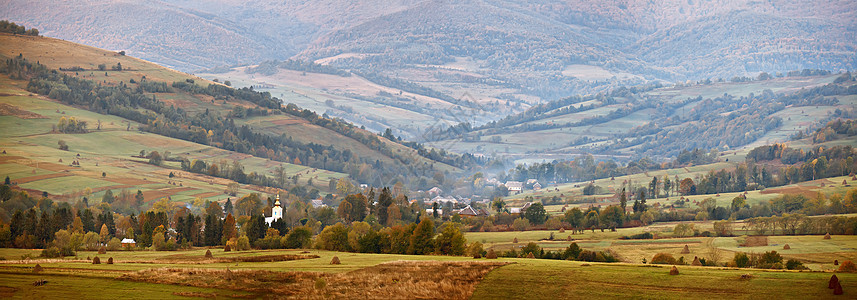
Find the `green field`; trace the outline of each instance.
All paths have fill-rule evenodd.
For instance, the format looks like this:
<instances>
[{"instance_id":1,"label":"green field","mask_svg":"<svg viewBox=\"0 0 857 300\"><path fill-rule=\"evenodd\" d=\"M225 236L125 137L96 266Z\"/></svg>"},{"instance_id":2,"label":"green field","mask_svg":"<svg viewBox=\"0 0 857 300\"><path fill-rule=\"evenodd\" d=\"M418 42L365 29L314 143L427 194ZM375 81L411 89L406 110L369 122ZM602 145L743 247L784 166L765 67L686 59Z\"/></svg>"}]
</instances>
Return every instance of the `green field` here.
<instances>
[{"instance_id":1,"label":"green field","mask_svg":"<svg viewBox=\"0 0 857 300\"><path fill-rule=\"evenodd\" d=\"M174 270L223 270L228 268L234 272L261 271L330 274L325 276L350 276L384 263L399 261L473 262L484 261L463 257L341 253L325 251L283 250L228 252L212 248L214 258L288 254L297 255L318 255L319 258L274 262L207 263L202 260L205 249L168 252L142 251L112 251L100 256L103 262L107 257L114 257L114 265L94 265L82 258L97 253L81 251L77 256L84 260L14 260L0 261L0 295L6 298L70 297L81 298L130 297L148 299L172 298L193 295L200 297L263 297L266 293L238 288L206 288L194 283L168 285L117 279L125 274L167 267ZM713 298L749 298L767 297L803 299L824 297L833 293L826 288L830 272L800 272L679 266L680 276L669 276L668 266L657 266L616 263L611 264L548 260L502 258L497 261L511 264L495 269L476 285L472 299L489 299L526 298L530 299L585 298L638 298L683 299L688 297ZM846 298L857 292L857 274L836 273L842 282ZM0 255L8 259L28 250L0 249ZM43 273L33 274L32 268L38 262L44 269ZM333 265L328 263L333 256L338 256L343 264ZM388 267L385 272L394 277L399 267ZM47 285L36 287L31 284L37 280L47 280ZM465 295L450 295L445 298L469 298ZM740 279L743 274L749 274L751 279ZM379 288L384 288L385 282L376 282ZM420 283L431 287L431 281ZM158 260L169 260L173 263L163 263Z\"/></svg>"}]
</instances>

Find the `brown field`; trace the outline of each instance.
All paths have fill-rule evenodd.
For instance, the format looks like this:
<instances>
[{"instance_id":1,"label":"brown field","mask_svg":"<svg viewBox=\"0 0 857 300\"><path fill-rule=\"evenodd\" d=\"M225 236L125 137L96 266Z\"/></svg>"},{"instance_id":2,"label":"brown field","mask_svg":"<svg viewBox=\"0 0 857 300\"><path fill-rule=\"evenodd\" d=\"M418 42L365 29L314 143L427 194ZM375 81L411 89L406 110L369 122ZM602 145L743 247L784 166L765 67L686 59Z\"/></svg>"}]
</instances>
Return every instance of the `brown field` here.
<instances>
[{"instance_id":1,"label":"brown field","mask_svg":"<svg viewBox=\"0 0 857 300\"><path fill-rule=\"evenodd\" d=\"M49 174L45 174L41 175L20 178L14 180L19 184L31 182L45 179L56 178L60 177L71 176L71 174L67 173L53 173Z\"/></svg>"},{"instance_id":2,"label":"brown field","mask_svg":"<svg viewBox=\"0 0 857 300\"><path fill-rule=\"evenodd\" d=\"M789 187L771 188L766 189L760 192L763 194L799 194L804 196L810 199L817 197L818 192L813 190L808 187L790 186Z\"/></svg>"},{"instance_id":3,"label":"brown field","mask_svg":"<svg viewBox=\"0 0 857 300\"><path fill-rule=\"evenodd\" d=\"M0 103L0 115L9 116L14 116L23 119L45 119L45 117L36 113L31 112L23 110L9 104L4 103Z\"/></svg>"},{"instance_id":4,"label":"brown field","mask_svg":"<svg viewBox=\"0 0 857 300\"><path fill-rule=\"evenodd\" d=\"M279 272L252 270L225 270L178 268L169 268L149 269L123 275L118 280L212 288L220 288L264 294L273 294L284 297L297 298L335 298L366 299L370 298L413 299L419 298L432 299L468 299L482 278L495 268L508 264L504 262L452 262L430 261L396 261L348 272L335 274L316 272ZM270 282L280 283L275 285Z\"/></svg>"},{"instance_id":5,"label":"brown field","mask_svg":"<svg viewBox=\"0 0 857 300\"><path fill-rule=\"evenodd\" d=\"M740 246L745 247L752 247L767 246L768 244L768 237L766 236L749 236L745 239L744 243L740 244Z\"/></svg>"},{"instance_id":6,"label":"brown field","mask_svg":"<svg viewBox=\"0 0 857 300\"><path fill-rule=\"evenodd\" d=\"M201 193L192 195L194 197L205 198L212 197L220 195L222 195L222 193L218 192L203 192L205 193Z\"/></svg>"},{"instance_id":7,"label":"brown field","mask_svg":"<svg viewBox=\"0 0 857 300\"><path fill-rule=\"evenodd\" d=\"M162 198L186 191L195 190L194 188L186 187L180 187L178 188L170 188L166 189L154 190L144 191L143 194L145 199L150 199L150 201L155 201Z\"/></svg>"}]
</instances>

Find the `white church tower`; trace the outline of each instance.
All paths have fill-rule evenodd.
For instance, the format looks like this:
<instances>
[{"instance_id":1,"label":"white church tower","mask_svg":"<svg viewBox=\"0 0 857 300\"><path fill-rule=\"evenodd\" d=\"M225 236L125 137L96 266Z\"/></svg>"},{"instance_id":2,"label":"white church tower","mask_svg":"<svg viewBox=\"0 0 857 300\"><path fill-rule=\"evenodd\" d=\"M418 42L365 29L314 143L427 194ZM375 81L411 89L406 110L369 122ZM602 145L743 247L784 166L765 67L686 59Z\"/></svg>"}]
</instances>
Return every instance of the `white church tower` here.
<instances>
[{"instance_id":1,"label":"white church tower","mask_svg":"<svg viewBox=\"0 0 857 300\"><path fill-rule=\"evenodd\" d=\"M270 226L273 221L277 220L282 218L282 213L283 209L280 204L279 195L277 195L277 197L273 207L272 208L272 216L270 217L266 217L265 219L266 223Z\"/></svg>"},{"instance_id":2,"label":"white church tower","mask_svg":"<svg viewBox=\"0 0 857 300\"><path fill-rule=\"evenodd\" d=\"M279 196L278 194L275 202L274 205L272 209L272 214L273 220L281 219L282 217L282 212L283 210L280 203Z\"/></svg>"}]
</instances>

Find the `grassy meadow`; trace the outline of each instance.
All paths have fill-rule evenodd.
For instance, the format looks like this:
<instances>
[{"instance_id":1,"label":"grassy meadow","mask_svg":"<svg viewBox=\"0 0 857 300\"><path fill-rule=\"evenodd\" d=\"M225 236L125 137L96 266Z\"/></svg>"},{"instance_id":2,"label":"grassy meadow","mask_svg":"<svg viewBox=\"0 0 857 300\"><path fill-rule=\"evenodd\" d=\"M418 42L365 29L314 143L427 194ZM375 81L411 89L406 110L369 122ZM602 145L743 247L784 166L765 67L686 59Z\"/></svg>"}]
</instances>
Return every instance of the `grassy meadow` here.
<instances>
[{"instance_id":1,"label":"grassy meadow","mask_svg":"<svg viewBox=\"0 0 857 300\"><path fill-rule=\"evenodd\" d=\"M5 298L29 298L53 296L84 298L125 297L149 299L197 297L238 298L257 298L278 295L290 298L357 298L363 296L417 297L467 299L529 298L540 299L608 297L678 299L691 296L709 298L733 298L784 297L796 299L823 298L833 293L826 288L831 272L803 272L679 266L680 276L669 276L669 266L616 263L612 264L514 258L491 260L444 256L420 256L348 253L313 250L261 250L224 253L222 249L211 249L214 259L204 258L206 248L172 252L140 251L113 251L100 255L103 264L95 265L84 258L97 256L95 252L80 251L77 258L45 260L18 260L18 255L37 254L36 250L0 249L0 255L8 260L0 261L0 294ZM218 260L275 255L305 256L306 259L269 262L213 262ZM857 274L836 273L842 282L846 297L857 292ZM343 264L333 265L328 262L336 255ZM44 286L32 286L36 280L48 280ZM32 269L38 263L44 270L36 274ZM114 265L104 264L108 257L114 258ZM466 268L479 276L461 273ZM287 287L291 292L281 294ZM274 277L282 280L266 281ZM354 294L340 294L347 290ZM371 290L374 294L360 294ZM747 273L750 279L741 279Z\"/></svg>"}]
</instances>

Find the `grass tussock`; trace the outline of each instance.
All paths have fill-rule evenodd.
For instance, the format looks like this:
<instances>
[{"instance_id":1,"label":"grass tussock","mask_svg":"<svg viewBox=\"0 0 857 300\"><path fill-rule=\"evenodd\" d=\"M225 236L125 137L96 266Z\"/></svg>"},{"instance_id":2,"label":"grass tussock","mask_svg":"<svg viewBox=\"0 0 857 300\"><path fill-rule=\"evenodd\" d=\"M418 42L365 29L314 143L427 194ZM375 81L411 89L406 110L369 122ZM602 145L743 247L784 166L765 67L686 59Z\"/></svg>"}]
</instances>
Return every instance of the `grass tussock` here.
<instances>
[{"instance_id":1,"label":"grass tussock","mask_svg":"<svg viewBox=\"0 0 857 300\"><path fill-rule=\"evenodd\" d=\"M475 262L471 261L451 262L429 261L397 261L382 264L350 272L334 274L315 272L278 272L258 270L229 270L170 268L149 269L122 275L121 280L213 288L221 288L263 294L275 294L280 296L305 299L336 298L364 299L369 298L407 298L466 299L470 297L478 284L492 269L508 264L503 262Z\"/></svg>"}]
</instances>

